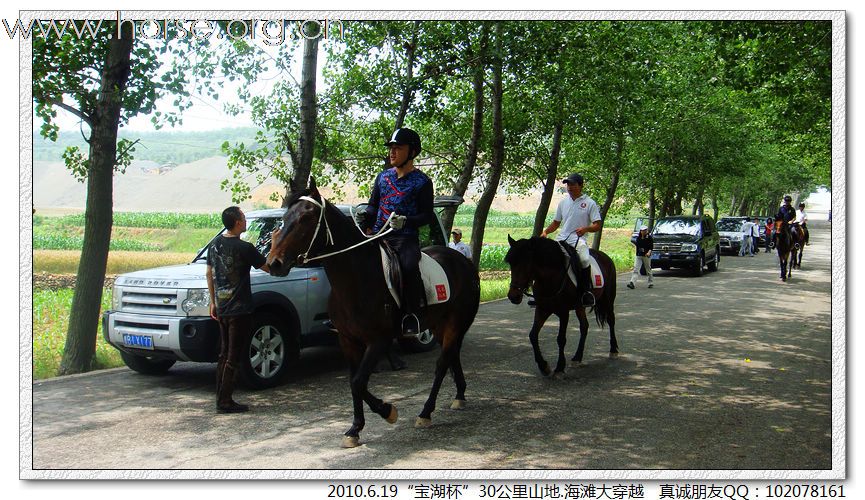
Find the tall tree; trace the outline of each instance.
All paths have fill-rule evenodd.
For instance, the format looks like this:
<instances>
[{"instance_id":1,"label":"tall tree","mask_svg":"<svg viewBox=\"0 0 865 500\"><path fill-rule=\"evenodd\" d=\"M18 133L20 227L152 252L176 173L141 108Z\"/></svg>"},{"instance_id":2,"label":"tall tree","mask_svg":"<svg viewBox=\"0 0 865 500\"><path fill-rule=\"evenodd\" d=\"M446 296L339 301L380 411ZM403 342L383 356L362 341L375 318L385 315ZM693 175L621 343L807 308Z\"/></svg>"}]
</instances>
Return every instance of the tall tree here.
<instances>
[{"instance_id":1,"label":"tall tree","mask_svg":"<svg viewBox=\"0 0 865 500\"><path fill-rule=\"evenodd\" d=\"M484 190L479 200L474 214L471 246L473 263L478 266L481 256L486 220L498 187L505 161L505 145L503 128L502 105L504 91L502 82L504 65L503 56L504 22L500 21L495 24L494 47L492 61L493 86L492 91L492 159Z\"/></svg>"}]
</instances>

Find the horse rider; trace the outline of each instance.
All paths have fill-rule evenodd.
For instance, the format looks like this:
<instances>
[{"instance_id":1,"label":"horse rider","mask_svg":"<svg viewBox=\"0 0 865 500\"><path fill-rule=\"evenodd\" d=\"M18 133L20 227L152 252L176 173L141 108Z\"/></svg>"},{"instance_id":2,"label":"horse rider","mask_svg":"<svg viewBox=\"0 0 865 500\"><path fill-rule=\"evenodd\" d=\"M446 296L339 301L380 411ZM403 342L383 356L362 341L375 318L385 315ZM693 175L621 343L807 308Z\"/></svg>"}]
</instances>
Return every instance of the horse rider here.
<instances>
[{"instance_id":1,"label":"horse rider","mask_svg":"<svg viewBox=\"0 0 865 500\"><path fill-rule=\"evenodd\" d=\"M796 227L792 223L796 218L796 212L792 205L792 197L789 195L785 195L781 206L775 218L776 224L776 232L775 236L777 239L777 233L785 222L791 235L794 241L797 239Z\"/></svg>"},{"instance_id":2,"label":"horse rider","mask_svg":"<svg viewBox=\"0 0 865 500\"><path fill-rule=\"evenodd\" d=\"M581 300L583 306L590 307L595 305L595 299L592 293L591 266L589 255L589 248L585 237L586 233L599 231L601 227L601 218L599 208L596 202L583 193L584 179L579 173L573 173L562 181L567 187L568 195L561 200L558 206L552 223L539 235L544 238L561 227L561 231L557 237L557 241L564 241L575 247L580 261L580 269L575 269L579 283L579 287L583 292Z\"/></svg>"},{"instance_id":3,"label":"horse rider","mask_svg":"<svg viewBox=\"0 0 865 500\"><path fill-rule=\"evenodd\" d=\"M423 289L419 266L421 256L418 229L433 220L433 184L430 178L414 165L414 160L421 151L421 140L417 132L408 128L397 128L385 146L389 148L389 167L378 174L373 184L368 206L366 220L373 220L372 229L367 229L367 233L378 233L388 221L393 230L384 238L399 257L402 279L401 301L402 305L402 327L404 336L415 336L421 327L416 313L421 304Z\"/></svg>"},{"instance_id":4,"label":"horse rider","mask_svg":"<svg viewBox=\"0 0 865 500\"><path fill-rule=\"evenodd\" d=\"M808 219L807 214L805 211L805 202L800 202L798 206L798 210L796 212L796 218L794 222L796 226L800 227L804 234L805 245L809 245L809 232L807 228L807 221Z\"/></svg>"}]
</instances>

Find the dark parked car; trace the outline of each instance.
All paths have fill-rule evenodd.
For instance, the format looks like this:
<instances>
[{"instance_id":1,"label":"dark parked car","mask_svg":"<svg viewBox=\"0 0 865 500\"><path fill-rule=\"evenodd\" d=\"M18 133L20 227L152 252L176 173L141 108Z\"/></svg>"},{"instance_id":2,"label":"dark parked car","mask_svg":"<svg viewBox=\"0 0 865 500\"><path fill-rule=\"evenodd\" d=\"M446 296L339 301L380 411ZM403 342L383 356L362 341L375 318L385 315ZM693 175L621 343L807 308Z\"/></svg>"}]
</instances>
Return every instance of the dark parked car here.
<instances>
[{"instance_id":1,"label":"dark parked car","mask_svg":"<svg viewBox=\"0 0 865 500\"><path fill-rule=\"evenodd\" d=\"M654 250L651 258L652 268L659 268L666 270L673 267L692 269L697 276L703 275L704 266L710 271L716 271L720 261L720 238L713 219L708 215L687 216L681 215L661 218L656 223L652 233L654 241Z\"/></svg>"}]
</instances>

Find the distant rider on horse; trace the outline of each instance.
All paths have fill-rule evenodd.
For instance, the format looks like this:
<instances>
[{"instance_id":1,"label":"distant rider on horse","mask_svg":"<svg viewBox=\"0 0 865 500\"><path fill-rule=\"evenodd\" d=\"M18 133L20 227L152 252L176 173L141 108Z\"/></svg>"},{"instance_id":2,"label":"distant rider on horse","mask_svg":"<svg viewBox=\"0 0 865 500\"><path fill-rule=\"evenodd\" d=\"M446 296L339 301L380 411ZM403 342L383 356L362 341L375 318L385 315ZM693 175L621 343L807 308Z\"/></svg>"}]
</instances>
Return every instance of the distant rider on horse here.
<instances>
[{"instance_id":1,"label":"distant rider on horse","mask_svg":"<svg viewBox=\"0 0 865 500\"><path fill-rule=\"evenodd\" d=\"M775 239L777 240L778 231L786 224L794 242L798 239L796 228L793 224L796 218L796 211L792 205L792 198L790 195L786 195L783 200L784 201L775 217L776 225Z\"/></svg>"},{"instance_id":2,"label":"distant rider on horse","mask_svg":"<svg viewBox=\"0 0 865 500\"><path fill-rule=\"evenodd\" d=\"M809 243L809 232L807 228L807 223L808 219L807 214L805 211L805 202L800 202L798 206L798 210L796 212L796 218L793 224L800 228L804 234L804 241L807 246Z\"/></svg>"}]
</instances>

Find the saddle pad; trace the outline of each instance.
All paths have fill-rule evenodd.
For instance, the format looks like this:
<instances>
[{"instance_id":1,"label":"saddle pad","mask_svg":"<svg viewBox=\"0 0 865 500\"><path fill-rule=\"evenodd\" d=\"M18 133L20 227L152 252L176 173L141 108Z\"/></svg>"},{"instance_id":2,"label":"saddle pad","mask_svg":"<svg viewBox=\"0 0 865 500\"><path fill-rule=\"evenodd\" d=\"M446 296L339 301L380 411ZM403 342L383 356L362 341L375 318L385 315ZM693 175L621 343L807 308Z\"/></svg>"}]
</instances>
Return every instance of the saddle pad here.
<instances>
[{"instance_id":1,"label":"saddle pad","mask_svg":"<svg viewBox=\"0 0 865 500\"><path fill-rule=\"evenodd\" d=\"M427 305L432 305L447 302L451 294L449 283L447 276L440 264L432 258L423 252L421 252L420 266L421 276L423 283L426 296ZM391 263L384 248L380 247L380 250L385 281L389 291L396 302L398 307L401 307L401 301L399 292L392 283L390 269Z\"/></svg>"},{"instance_id":2,"label":"saddle pad","mask_svg":"<svg viewBox=\"0 0 865 500\"><path fill-rule=\"evenodd\" d=\"M593 286L595 288L602 288L604 285L604 280L603 275L595 257L590 254L591 274ZM572 267L568 267L568 274L575 287L577 286L577 279L575 271ZM560 247L565 257L565 262L569 262L570 256L564 246L560 244Z\"/></svg>"}]
</instances>

